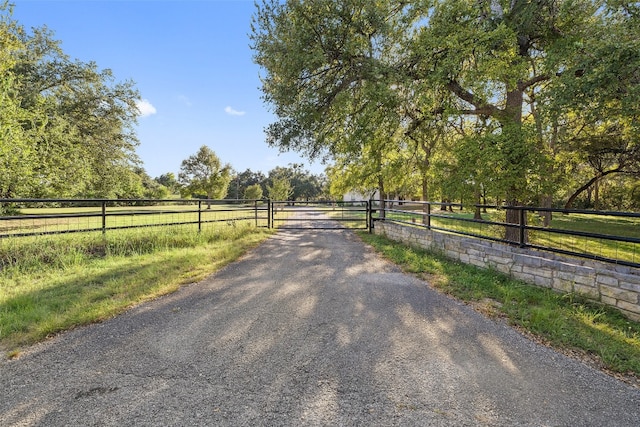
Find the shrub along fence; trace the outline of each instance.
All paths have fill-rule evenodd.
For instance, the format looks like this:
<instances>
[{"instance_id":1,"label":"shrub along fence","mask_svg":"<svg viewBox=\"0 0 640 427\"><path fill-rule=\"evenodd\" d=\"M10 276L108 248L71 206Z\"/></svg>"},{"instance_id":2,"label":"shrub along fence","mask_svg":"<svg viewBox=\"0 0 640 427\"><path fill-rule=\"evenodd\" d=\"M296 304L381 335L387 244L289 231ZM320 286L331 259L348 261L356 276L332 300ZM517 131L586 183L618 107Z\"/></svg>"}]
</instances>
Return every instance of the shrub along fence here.
<instances>
[{"instance_id":1,"label":"shrub along fence","mask_svg":"<svg viewBox=\"0 0 640 427\"><path fill-rule=\"evenodd\" d=\"M226 222L250 221L258 227L269 227L270 204L260 200L226 200L176 199L159 200L137 199L0 199L0 238L100 231L104 233L111 230L165 226L191 226L199 231L207 225Z\"/></svg>"},{"instance_id":2,"label":"shrub along fence","mask_svg":"<svg viewBox=\"0 0 640 427\"><path fill-rule=\"evenodd\" d=\"M456 260L485 268L492 268L526 282L564 292L574 292L618 308L632 319L640 321L640 221L640 213L545 209L526 207L500 208L493 206L476 206L473 213L458 211L459 205L435 203L395 201L387 200L375 219L374 231L397 241L438 251ZM504 209L518 209L520 220L519 224L506 224ZM516 227L519 231L517 241L506 239L506 229ZM540 215L554 214L549 226L544 226ZM478 208L485 219L477 219Z\"/></svg>"}]
</instances>

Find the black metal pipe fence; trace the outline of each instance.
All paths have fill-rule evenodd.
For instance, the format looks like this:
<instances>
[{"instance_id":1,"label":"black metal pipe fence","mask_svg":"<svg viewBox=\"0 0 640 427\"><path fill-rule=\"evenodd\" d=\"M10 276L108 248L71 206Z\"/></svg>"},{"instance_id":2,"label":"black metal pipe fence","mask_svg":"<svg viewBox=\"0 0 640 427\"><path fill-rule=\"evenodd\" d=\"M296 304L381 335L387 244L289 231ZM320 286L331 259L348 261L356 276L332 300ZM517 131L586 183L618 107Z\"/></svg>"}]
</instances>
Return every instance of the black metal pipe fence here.
<instances>
[{"instance_id":1,"label":"black metal pipe fence","mask_svg":"<svg viewBox=\"0 0 640 427\"><path fill-rule=\"evenodd\" d=\"M525 248L530 248L640 268L640 213L625 212L543 208L535 207L482 205L464 206L460 204L448 203L395 200L386 200L378 208L378 215L374 220L385 220L438 231L505 243ZM517 211L518 223L508 223L506 219L508 210ZM551 218L549 224L545 223L545 218Z\"/></svg>"},{"instance_id":2,"label":"black metal pipe fence","mask_svg":"<svg viewBox=\"0 0 640 427\"><path fill-rule=\"evenodd\" d=\"M102 231L150 227L169 226L194 226L200 232L205 225L224 222L231 223L242 221L249 221L258 227L270 227L269 202L262 200L219 200L197 199L163 199L159 200L143 199L0 199L0 238Z\"/></svg>"},{"instance_id":3,"label":"black metal pipe fence","mask_svg":"<svg viewBox=\"0 0 640 427\"><path fill-rule=\"evenodd\" d=\"M385 200L382 205L376 202L361 202L341 207L340 215L327 215L332 219L349 220L349 228L370 228L375 221L385 220L447 233L451 233L504 243L640 268L640 213L605 211L595 211L485 205L464 206L460 204L395 200ZM276 216L274 210L288 210L287 202L272 202L268 200L223 200L177 199L156 200L140 199L0 199L0 238L99 231L105 233L109 230L166 226L189 226L201 231L204 226L224 222L249 221L258 227L275 228L285 218ZM506 223L508 209L518 211L518 223ZM548 214L553 218L548 225L543 219Z\"/></svg>"},{"instance_id":4,"label":"black metal pipe fence","mask_svg":"<svg viewBox=\"0 0 640 427\"><path fill-rule=\"evenodd\" d=\"M325 200L299 201L271 201L271 226L275 228L298 229L339 229L366 230L370 229L370 206L368 201L333 201Z\"/></svg>"}]
</instances>

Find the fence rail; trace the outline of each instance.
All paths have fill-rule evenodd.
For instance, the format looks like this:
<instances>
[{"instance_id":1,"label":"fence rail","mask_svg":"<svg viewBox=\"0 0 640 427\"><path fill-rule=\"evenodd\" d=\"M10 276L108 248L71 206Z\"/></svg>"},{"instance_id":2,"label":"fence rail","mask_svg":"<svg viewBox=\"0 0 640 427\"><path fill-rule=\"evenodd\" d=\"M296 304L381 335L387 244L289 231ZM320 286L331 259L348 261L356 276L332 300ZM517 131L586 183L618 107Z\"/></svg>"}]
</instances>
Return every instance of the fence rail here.
<instances>
[{"instance_id":1,"label":"fence rail","mask_svg":"<svg viewBox=\"0 0 640 427\"><path fill-rule=\"evenodd\" d=\"M261 200L217 200L195 199L164 199L160 200L140 199L0 199L0 238L102 231L103 234L110 230L166 226L195 226L199 232L208 224L224 222L251 221L258 227L269 227L269 203Z\"/></svg>"},{"instance_id":2,"label":"fence rail","mask_svg":"<svg viewBox=\"0 0 640 427\"><path fill-rule=\"evenodd\" d=\"M478 205L467 207L458 204L393 200L386 200L381 204L374 202L351 202L344 204L288 206L294 202L272 202L268 200L217 200L183 199L149 200L145 199L0 199L0 238L84 232L106 232L110 230L165 226L191 226L201 231L204 226L224 222L251 221L256 227L279 227L288 216L282 213L298 214L286 221L291 224L296 220L321 225L327 218L348 228L370 228L375 221L386 220L446 233L456 234L634 267L640 267L640 213ZM506 218L509 210L518 212L508 217L518 218L517 222L507 223ZM542 216L552 215L551 223L545 225ZM307 210L318 210L322 215L312 216Z\"/></svg>"},{"instance_id":3,"label":"fence rail","mask_svg":"<svg viewBox=\"0 0 640 427\"><path fill-rule=\"evenodd\" d=\"M271 201L272 223L273 228L298 229L339 229L366 230L370 229L370 206L368 201L323 201Z\"/></svg>"},{"instance_id":4,"label":"fence rail","mask_svg":"<svg viewBox=\"0 0 640 427\"><path fill-rule=\"evenodd\" d=\"M593 211L570 209L558 209L516 206L475 205L466 208L461 204L392 200L385 200L374 220L385 220L447 233L451 233L516 245L525 248L531 248L640 268L640 213L607 211ZM509 217L518 218L518 222L510 223L506 220L508 210L517 212ZM552 219L548 225L543 222L546 215L550 215ZM473 217L479 211L481 218Z\"/></svg>"}]
</instances>

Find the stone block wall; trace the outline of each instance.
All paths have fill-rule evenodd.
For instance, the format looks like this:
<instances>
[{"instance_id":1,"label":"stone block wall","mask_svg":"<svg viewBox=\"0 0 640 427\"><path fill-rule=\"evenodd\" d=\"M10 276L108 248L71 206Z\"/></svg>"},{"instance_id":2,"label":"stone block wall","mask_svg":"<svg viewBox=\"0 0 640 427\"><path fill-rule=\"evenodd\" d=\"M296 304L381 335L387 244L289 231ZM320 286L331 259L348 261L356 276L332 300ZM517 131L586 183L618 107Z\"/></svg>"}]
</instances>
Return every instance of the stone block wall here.
<instances>
[{"instance_id":1,"label":"stone block wall","mask_svg":"<svg viewBox=\"0 0 640 427\"><path fill-rule=\"evenodd\" d=\"M591 299L617 308L632 320L640 321L640 269L567 256L530 249L511 246L502 243L433 231L418 227L383 221L376 221L374 232L399 242L440 252L453 259L484 268L491 268L517 279L542 287L549 288L565 293L575 292Z\"/></svg>"}]
</instances>

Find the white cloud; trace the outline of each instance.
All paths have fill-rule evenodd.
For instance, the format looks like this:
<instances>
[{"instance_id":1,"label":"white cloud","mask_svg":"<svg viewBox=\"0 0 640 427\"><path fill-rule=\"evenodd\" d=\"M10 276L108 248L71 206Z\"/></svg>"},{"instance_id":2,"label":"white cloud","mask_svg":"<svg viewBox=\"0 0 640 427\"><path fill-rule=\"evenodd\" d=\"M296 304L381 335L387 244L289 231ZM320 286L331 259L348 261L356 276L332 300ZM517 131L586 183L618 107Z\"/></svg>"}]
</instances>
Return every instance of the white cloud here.
<instances>
[{"instance_id":1,"label":"white cloud","mask_svg":"<svg viewBox=\"0 0 640 427\"><path fill-rule=\"evenodd\" d=\"M141 117L148 117L148 116L156 114L157 112L156 108L147 100L145 99L141 99L136 101L136 105L138 110Z\"/></svg>"},{"instance_id":2,"label":"white cloud","mask_svg":"<svg viewBox=\"0 0 640 427\"><path fill-rule=\"evenodd\" d=\"M226 106L224 111L228 114L230 115L237 116L241 116L245 115L245 112L243 111L238 111L234 109L230 106Z\"/></svg>"}]
</instances>

